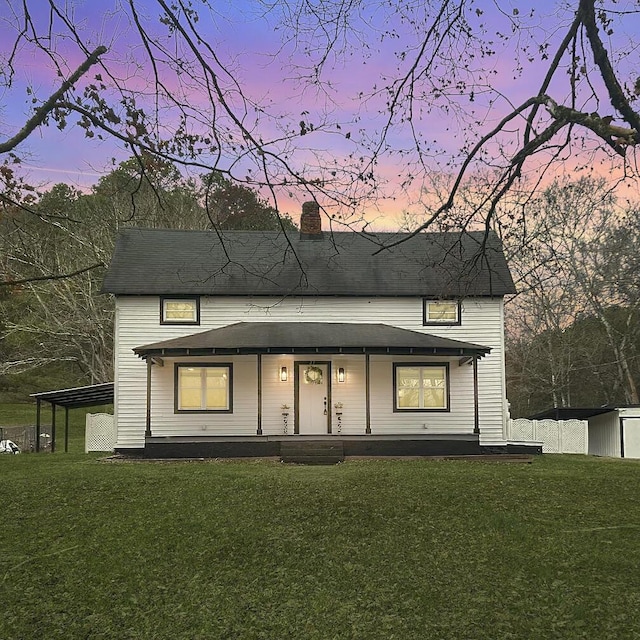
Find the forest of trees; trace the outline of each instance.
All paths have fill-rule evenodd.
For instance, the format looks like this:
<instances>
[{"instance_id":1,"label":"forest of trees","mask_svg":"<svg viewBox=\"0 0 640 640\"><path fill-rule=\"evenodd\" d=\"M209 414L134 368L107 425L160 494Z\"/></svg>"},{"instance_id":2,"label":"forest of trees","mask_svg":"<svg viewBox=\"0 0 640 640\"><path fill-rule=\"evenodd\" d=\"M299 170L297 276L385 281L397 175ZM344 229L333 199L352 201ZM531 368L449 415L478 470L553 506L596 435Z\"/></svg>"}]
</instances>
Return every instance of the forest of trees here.
<instances>
[{"instance_id":1,"label":"forest of trees","mask_svg":"<svg viewBox=\"0 0 640 640\"><path fill-rule=\"evenodd\" d=\"M529 223L526 229L518 225L503 230L511 267L519 293L507 306L507 352L509 395L514 416L528 415L552 406L599 406L606 403L638 404L640 376L640 219L637 206L628 202L620 203L612 196L606 179L584 180L573 182L556 182L529 204L527 215Z\"/></svg>"},{"instance_id":2,"label":"forest of trees","mask_svg":"<svg viewBox=\"0 0 640 640\"><path fill-rule=\"evenodd\" d=\"M57 184L34 199L29 211L7 207L0 217L0 249L2 274L16 284L0 290L0 391L18 390L22 395L57 384L71 385L112 380L113 300L99 292L106 267L110 261L118 228L129 226L182 229L295 230L291 217L274 211L255 192L220 175L208 174L197 180L185 180L172 164L150 159L141 173L138 160L126 161L100 180L90 193L84 194L64 184Z\"/></svg>"},{"instance_id":3,"label":"forest of trees","mask_svg":"<svg viewBox=\"0 0 640 640\"><path fill-rule=\"evenodd\" d=\"M126 226L197 229L295 230L291 218L276 213L255 192L220 175L208 175L197 181L185 180L171 164L151 162L145 169L154 173L153 182L147 181L137 161L126 161L99 181L90 193L83 194L61 183L42 193L32 205L34 211L47 210L47 221L19 209L6 211L0 221L0 243L6 272L19 284L0 290L0 390L25 394L38 388L106 381L112 378L113 303L109 296L100 293L101 282L112 251L117 228ZM640 216L630 203L619 204L609 191L605 179L555 182L529 204L527 229L514 223L507 208L496 219L519 293L506 304L508 396L514 416L528 415L552 406L584 406L610 403L639 404L640 373Z\"/></svg>"},{"instance_id":4,"label":"forest of trees","mask_svg":"<svg viewBox=\"0 0 640 640\"><path fill-rule=\"evenodd\" d=\"M557 403L638 402L637 342L638 216L628 189L637 188L640 123L636 46L640 6L632 0L582 0L518 3L497 0L486 4L462 0L356 1L256 1L215 7L200 1L122 2L111 13L71 0L26 0L6 5L0 49L3 118L0 127L0 371L4 386L24 375L62 370L88 382L110 378L112 303L97 293L117 228L126 225L198 228L284 229L292 224L280 206L287 198L319 200L325 214L338 216L354 230L366 229L368 210L382 211L385 202L408 201L408 230L494 228L503 238L520 293L507 305L509 395L515 416ZM38 191L23 168L30 140L47 137L53 128L81 132L86 148L112 144L130 157L85 194L64 183ZM258 45L228 35L252 27L265 36Z\"/></svg>"}]
</instances>

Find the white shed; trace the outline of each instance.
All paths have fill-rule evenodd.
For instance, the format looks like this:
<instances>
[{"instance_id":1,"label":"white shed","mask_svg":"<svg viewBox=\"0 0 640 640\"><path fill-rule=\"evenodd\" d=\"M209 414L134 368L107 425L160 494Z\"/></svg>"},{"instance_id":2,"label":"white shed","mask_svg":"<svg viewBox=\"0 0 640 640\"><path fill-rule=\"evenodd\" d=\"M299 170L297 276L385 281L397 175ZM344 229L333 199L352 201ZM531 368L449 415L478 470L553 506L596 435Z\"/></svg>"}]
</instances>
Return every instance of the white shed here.
<instances>
[{"instance_id":1,"label":"white shed","mask_svg":"<svg viewBox=\"0 0 640 640\"><path fill-rule=\"evenodd\" d=\"M588 421L588 453L591 455L640 459L640 406L634 405L614 407L610 406L594 408L554 408L531 417L537 419L549 418L559 420L579 419Z\"/></svg>"}]
</instances>

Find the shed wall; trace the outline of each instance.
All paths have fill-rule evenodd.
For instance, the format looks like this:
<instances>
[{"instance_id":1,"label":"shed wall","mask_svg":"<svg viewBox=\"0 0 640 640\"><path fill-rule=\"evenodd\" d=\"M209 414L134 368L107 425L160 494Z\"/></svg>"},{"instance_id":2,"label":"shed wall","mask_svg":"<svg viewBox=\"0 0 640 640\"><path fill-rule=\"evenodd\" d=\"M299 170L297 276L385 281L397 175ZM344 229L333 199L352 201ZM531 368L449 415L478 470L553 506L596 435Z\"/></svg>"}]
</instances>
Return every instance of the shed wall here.
<instances>
[{"instance_id":1,"label":"shed wall","mask_svg":"<svg viewBox=\"0 0 640 640\"><path fill-rule=\"evenodd\" d=\"M589 417L589 446L588 450L590 455L617 457L621 457L620 442L619 416L618 411L613 411L595 416Z\"/></svg>"}]
</instances>

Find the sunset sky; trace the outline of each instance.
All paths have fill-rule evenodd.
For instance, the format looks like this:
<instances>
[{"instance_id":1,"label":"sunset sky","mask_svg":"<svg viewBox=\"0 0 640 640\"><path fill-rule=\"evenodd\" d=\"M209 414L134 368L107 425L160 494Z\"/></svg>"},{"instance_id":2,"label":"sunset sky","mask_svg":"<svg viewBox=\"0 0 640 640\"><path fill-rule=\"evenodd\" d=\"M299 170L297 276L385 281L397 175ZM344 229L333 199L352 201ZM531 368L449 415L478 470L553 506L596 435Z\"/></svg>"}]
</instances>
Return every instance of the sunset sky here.
<instances>
[{"instance_id":1,"label":"sunset sky","mask_svg":"<svg viewBox=\"0 0 640 640\"><path fill-rule=\"evenodd\" d=\"M304 50L318 42L317 34L294 41L276 10L269 11L253 0L215 2L213 10L201 9L198 29L248 97L265 106L276 118L262 120L254 131L265 138L277 136L278 116L290 124L306 119L317 125L323 118L332 126L299 139L291 160L301 166L311 162L313 151L328 165L342 166L351 152L358 154L369 137L374 138L384 127L385 96L378 94L365 101L361 98L381 90L398 69L406 70L419 45L406 18L421 13L408 8L403 19L389 19L383 4L370 4L351 24L362 36L360 43L354 35L344 57L329 57L323 90L306 86L295 78L310 64ZM479 131L488 130L513 106L536 93L546 68L540 58L539 44L548 40L552 54L572 14L559 2L478 0L469 4L468 19L471 30L485 29L495 55L475 58L469 74L481 84L490 80L491 91L475 93L472 105L466 87L451 99L468 111L474 108ZM112 140L88 140L81 129L70 125L62 132L51 126L39 128L17 149L30 180L43 185L66 181L86 190L117 163L131 155ZM150 71L149 66L135 67L144 57L125 0L70 1L73 19L90 49L102 43L109 48L104 61L130 84L145 90ZM24 42L18 49L12 86L3 88L0 100L0 138L9 138L21 129L31 112L33 97L43 102L60 83L50 60ZM392 227L403 210L419 211L420 180L404 191L399 188L407 170L403 158L415 160L415 154L399 155L396 151L413 147L407 123L394 125L387 136L390 149L375 168L381 184L378 202L367 202L367 220L378 220L378 226ZM445 171L459 148L472 140L472 133L456 113L442 109L414 114L413 124L427 142L433 145L427 156L433 172ZM614 24L616 43L624 43L625 59L619 63L622 77L638 68L639 16L630 14ZM65 73L74 70L83 59L83 54L69 38L59 18L54 19L53 44L66 63ZM0 6L0 54L5 64L15 38L13 2L4 0ZM164 31L158 24L159 9L155 0L136 0L135 4L151 34ZM43 36L48 34L49 15L48 2L28 1L32 19ZM282 191L283 209L295 215L306 195ZM205 111L209 105L195 92L188 96L191 105ZM566 98L568 88L558 83L550 91L559 102ZM511 24L526 17L527 31L512 31ZM451 58L468 59L468 51L451 52ZM82 86L99 71L96 66L78 85ZM634 4L629 1L615 4L619 11ZM521 74L515 71L518 61L524 66ZM610 169L606 161L599 171ZM397 56L404 51L404 62Z\"/></svg>"}]
</instances>

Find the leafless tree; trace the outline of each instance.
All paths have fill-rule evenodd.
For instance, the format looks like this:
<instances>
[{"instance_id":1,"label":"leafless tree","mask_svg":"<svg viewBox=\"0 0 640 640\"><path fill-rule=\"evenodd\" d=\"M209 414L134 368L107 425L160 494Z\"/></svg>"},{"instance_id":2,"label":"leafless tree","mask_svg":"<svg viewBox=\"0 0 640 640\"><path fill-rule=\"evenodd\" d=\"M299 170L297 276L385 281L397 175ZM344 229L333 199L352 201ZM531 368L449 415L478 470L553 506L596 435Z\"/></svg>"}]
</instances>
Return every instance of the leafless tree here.
<instances>
[{"instance_id":1,"label":"leafless tree","mask_svg":"<svg viewBox=\"0 0 640 640\"><path fill-rule=\"evenodd\" d=\"M417 193L434 171L452 176L446 197L433 205L412 231L424 230L459 206L463 188L481 175L491 175L471 207L489 226L501 200L525 178L533 190L568 161L572 170L598 163L621 179L636 177L635 153L640 137L640 117L635 106L639 85L630 31L640 10L633 1L582 0L524 5L518 9L506 2L479 3L471 0L422 0L366 2L362 0L256 0L228 15L206 0L149 1L122 0L96 23L74 2L24 0L19 3L5 1L3 10L2 81L5 101L26 90L33 103L22 127L1 139L3 203L29 207L17 162L24 141L45 125L81 126L88 138L114 138L133 154L153 154L202 171L217 170L261 188L274 209L288 193L319 199L326 211L353 225L378 197ZM270 90L256 89L242 80L257 58L246 58L223 37L227 27L240 31L253 22L283 35L276 51L264 51ZM45 96L25 81L23 64L26 57L49 65L56 77ZM299 101L279 100L278 93L297 89ZM376 69L370 85L361 70Z\"/></svg>"},{"instance_id":2,"label":"leafless tree","mask_svg":"<svg viewBox=\"0 0 640 640\"><path fill-rule=\"evenodd\" d=\"M588 376L597 377L598 365L613 371L608 377L609 399L620 389L623 402L635 404L639 402L636 380L636 346L640 338L639 316L640 312L640 265L636 256L640 233L640 225L634 208L617 202L610 194L605 180L586 180L555 183L529 205L529 226L525 229L517 226L506 241L520 293L508 306L509 348L512 352L511 371L521 369L521 378L546 391L555 406L568 406L571 402L571 387L591 385L592 389L599 385L599 380L588 381ZM588 342L576 340L575 326L589 317L602 331L591 331L586 338ZM536 358L546 360L543 366L527 357L534 341ZM594 364L590 371L585 370L585 362Z\"/></svg>"}]
</instances>

